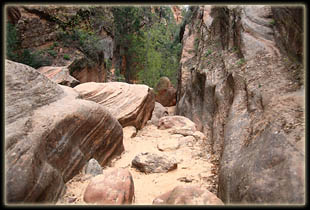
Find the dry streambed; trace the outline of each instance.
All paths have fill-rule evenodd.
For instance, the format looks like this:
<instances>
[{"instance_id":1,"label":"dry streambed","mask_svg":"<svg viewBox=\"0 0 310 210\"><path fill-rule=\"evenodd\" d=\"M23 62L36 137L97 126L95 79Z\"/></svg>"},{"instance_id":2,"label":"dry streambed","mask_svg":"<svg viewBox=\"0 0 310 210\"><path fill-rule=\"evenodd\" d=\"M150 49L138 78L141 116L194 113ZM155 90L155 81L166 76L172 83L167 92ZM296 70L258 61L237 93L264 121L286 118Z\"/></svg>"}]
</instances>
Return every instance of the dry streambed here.
<instances>
[{"instance_id":1,"label":"dry streambed","mask_svg":"<svg viewBox=\"0 0 310 210\"><path fill-rule=\"evenodd\" d=\"M136 204L147 205L152 204L154 199L159 196L172 190L178 186L198 186L202 189L206 189L216 194L217 183L216 182L217 175L214 173L217 171L214 164L212 164L212 155L208 154L205 142L206 140L203 135L187 135L191 132L186 132L172 128L161 130L149 123L142 129L135 134L134 127L126 127L123 129L124 133L124 137L123 141L125 149L121 156L115 159L107 166L102 170L107 170L113 168L125 168L129 170L132 176L134 184L134 193L135 198L132 204ZM163 155L176 161L177 168L167 172L157 173L145 173L140 171L132 166L132 160L141 153L155 154L161 156ZM83 205L88 204L84 202L83 197L84 192L93 175L86 174L81 172L66 183L66 192L56 204L78 204Z\"/></svg>"}]
</instances>

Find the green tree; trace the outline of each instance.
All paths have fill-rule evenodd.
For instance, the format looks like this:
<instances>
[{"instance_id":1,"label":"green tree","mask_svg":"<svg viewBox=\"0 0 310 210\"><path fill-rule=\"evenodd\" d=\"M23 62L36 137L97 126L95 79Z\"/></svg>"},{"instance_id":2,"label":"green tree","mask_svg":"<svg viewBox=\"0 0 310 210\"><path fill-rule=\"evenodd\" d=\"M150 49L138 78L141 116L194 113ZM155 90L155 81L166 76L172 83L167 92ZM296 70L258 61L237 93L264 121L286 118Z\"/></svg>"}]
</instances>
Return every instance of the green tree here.
<instances>
[{"instance_id":1,"label":"green tree","mask_svg":"<svg viewBox=\"0 0 310 210\"><path fill-rule=\"evenodd\" d=\"M155 7L155 13L151 13L151 7L118 7L114 9L115 33L116 44L120 47L121 51L120 55L125 57L126 61L126 73L125 77L127 82L129 82L131 78L137 78L140 82L148 85L151 87L155 87L160 77L165 76L169 77L173 84L176 84L177 80L177 72L181 49L181 45L178 38L176 33L179 29L175 22L172 12L170 7Z\"/></svg>"}]
</instances>

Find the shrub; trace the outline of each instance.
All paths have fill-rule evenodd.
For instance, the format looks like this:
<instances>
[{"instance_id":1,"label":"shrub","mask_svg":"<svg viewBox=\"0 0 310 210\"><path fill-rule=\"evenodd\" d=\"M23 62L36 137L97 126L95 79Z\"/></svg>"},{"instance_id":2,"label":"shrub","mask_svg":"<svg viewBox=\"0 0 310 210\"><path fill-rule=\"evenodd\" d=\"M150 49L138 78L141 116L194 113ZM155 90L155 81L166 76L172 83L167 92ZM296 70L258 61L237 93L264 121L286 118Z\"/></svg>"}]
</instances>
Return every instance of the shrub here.
<instances>
[{"instance_id":1,"label":"shrub","mask_svg":"<svg viewBox=\"0 0 310 210\"><path fill-rule=\"evenodd\" d=\"M116 81L121 82L125 82L126 81L124 75L120 74L120 70L118 69L116 69L115 72L115 77Z\"/></svg>"},{"instance_id":2,"label":"shrub","mask_svg":"<svg viewBox=\"0 0 310 210\"><path fill-rule=\"evenodd\" d=\"M208 49L205 55L205 57L208 57L212 52L212 50Z\"/></svg>"},{"instance_id":3,"label":"shrub","mask_svg":"<svg viewBox=\"0 0 310 210\"><path fill-rule=\"evenodd\" d=\"M70 60L70 56L68 54L64 54L63 57L65 60Z\"/></svg>"},{"instance_id":4,"label":"shrub","mask_svg":"<svg viewBox=\"0 0 310 210\"><path fill-rule=\"evenodd\" d=\"M19 47L19 44L18 33L15 26L12 24L8 23L7 25L6 36L6 55L7 59L13 60L14 61L18 58L17 51Z\"/></svg>"},{"instance_id":5,"label":"shrub","mask_svg":"<svg viewBox=\"0 0 310 210\"><path fill-rule=\"evenodd\" d=\"M30 49L27 49L23 50L20 57L16 60L14 61L19 62L28 65L34 68L38 68L42 66L50 66L52 63L52 61L46 57L43 56L39 53L41 52L34 51L28 50Z\"/></svg>"},{"instance_id":6,"label":"shrub","mask_svg":"<svg viewBox=\"0 0 310 210\"><path fill-rule=\"evenodd\" d=\"M48 54L55 58L56 56L57 58L57 52L52 49L50 49L46 52L48 52Z\"/></svg>"},{"instance_id":7,"label":"shrub","mask_svg":"<svg viewBox=\"0 0 310 210\"><path fill-rule=\"evenodd\" d=\"M243 58L241 58L237 63L237 65L241 66L242 65L245 63L245 59Z\"/></svg>"},{"instance_id":8,"label":"shrub","mask_svg":"<svg viewBox=\"0 0 310 210\"><path fill-rule=\"evenodd\" d=\"M270 25L275 25L275 20L273 19L272 18L269 22Z\"/></svg>"}]
</instances>

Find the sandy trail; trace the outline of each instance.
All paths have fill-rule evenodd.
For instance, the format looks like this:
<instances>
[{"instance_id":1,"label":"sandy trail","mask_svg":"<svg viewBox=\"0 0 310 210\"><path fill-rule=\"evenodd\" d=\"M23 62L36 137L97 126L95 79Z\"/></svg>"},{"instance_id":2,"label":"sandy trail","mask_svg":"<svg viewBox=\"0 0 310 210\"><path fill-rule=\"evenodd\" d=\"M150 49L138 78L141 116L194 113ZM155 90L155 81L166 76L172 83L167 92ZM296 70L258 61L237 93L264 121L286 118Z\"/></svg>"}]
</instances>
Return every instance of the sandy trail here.
<instances>
[{"instance_id":1,"label":"sandy trail","mask_svg":"<svg viewBox=\"0 0 310 210\"><path fill-rule=\"evenodd\" d=\"M179 185L197 185L214 193L216 193L216 183L215 179L216 175L214 175L215 167L211 162L212 156L206 153L205 142L185 137L179 134L173 134L169 133L169 130L159 130L156 126L149 124L139 131L136 136L137 137L130 138L125 135L123 141L125 150L119 158L113 160L104 170L112 167L115 168L127 168L133 176L135 191L135 200L132 204L139 205L151 205L154 199L158 196L170 190ZM175 170L164 173L158 173L146 174L141 172L136 169L131 167L131 162L140 152L150 152L160 154L164 154L170 157L174 157L178 162L178 166ZM90 180L91 176L85 174L81 173L77 175L66 184L67 189L65 194L59 200L56 204L76 204L83 205L87 204L83 200L83 194ZM157 147L158 143L163 142L168 143L178 141L180 145L179 149L164 151L159 151Z\"/></svg>"}]
</instances>

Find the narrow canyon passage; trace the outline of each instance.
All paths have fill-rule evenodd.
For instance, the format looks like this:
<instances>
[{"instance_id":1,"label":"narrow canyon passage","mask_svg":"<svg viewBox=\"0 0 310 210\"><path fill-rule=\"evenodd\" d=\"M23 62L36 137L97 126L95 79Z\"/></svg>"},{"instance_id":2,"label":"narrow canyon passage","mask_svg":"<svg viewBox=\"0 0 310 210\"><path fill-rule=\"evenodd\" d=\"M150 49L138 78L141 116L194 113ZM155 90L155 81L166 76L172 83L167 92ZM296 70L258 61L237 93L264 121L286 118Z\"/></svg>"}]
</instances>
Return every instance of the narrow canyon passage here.
<instances>
[{"instance_id":1,"label":"narrow canyon passage","mask_svg":"<svg viewBox=\"0 0 310 210\"><path fill-rule=\"evenodd\" d=\"M113 160L110 165L104 168L103 171L113 168L125 168L129 170L132 175L134 184L135 198L133 204L142 205L151 205L154 199L158 196L171 190L176 186L191 185L199 186L216 194L217 183L215 183L215 176L214 171L216 166L212 164L212 155L206 152L205 139L196 140L193 136L186 136L179 134L173 134L172 129L162 130L158 129L155 125L148 123L143 129L137 132L136 136L131 138L132 131L126 128L123 129L124 133L124 137L123 141L125 150L120 157ZM178 164L176 169L168 172L160 173L144 173L132 167L132 161L134 157L142 152L154 153L160 155L165 155L176 160ZM59 199L58 204L72 204L89 205L82 200L84 192L92 176L81 172L74 177L66 184L67 188L65 195Z\"/></svg>"},{"instance_id":2,"label":"narrow canyon passage","mask_svg":"<svg viewBox=\"0 0 310 210\"><path fill-rule=\"evenodd\" d=\"M203 205L305 205L305 118L305 84L306 70L304 42L307 35L305 28L305 4L285 5L152 5L147 6L131 5L118 6L108 5L8 5L2 10L6 17L6 39L4 108L5 124L5 181L4 194L8 205L22 204L91 205L156 205L160 204Z\"/></svg>"}]
</instances>

